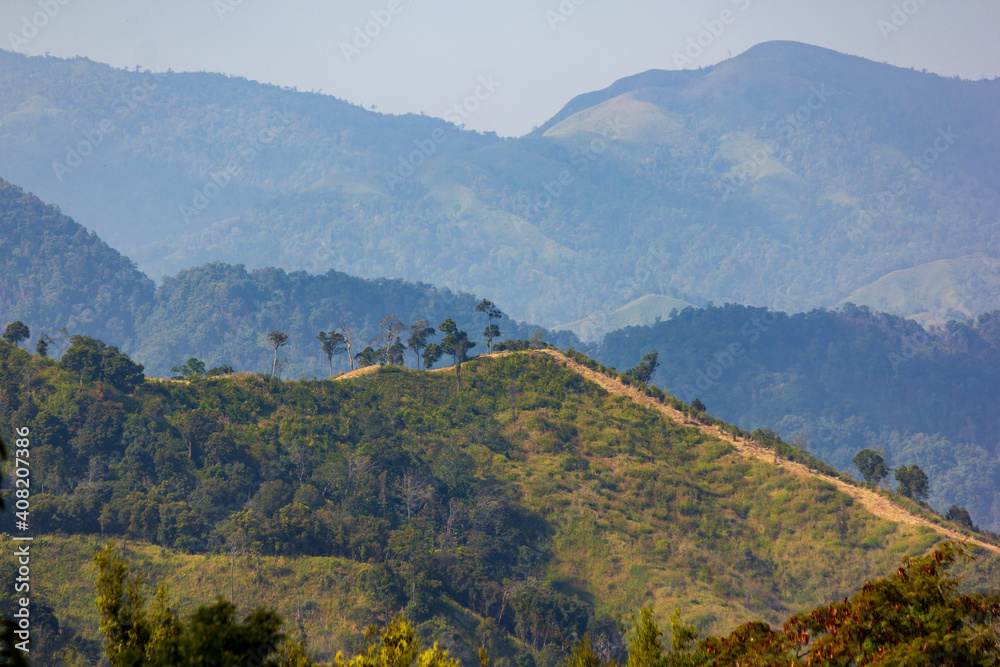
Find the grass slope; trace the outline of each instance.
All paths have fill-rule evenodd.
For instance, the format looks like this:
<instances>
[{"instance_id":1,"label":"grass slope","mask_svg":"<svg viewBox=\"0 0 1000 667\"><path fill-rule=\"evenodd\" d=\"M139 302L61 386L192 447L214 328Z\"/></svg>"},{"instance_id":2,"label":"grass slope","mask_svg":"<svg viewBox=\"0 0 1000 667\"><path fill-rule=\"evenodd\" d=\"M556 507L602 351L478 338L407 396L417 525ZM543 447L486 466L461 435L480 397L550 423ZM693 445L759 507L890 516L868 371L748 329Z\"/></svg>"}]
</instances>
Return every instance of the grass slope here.
<instances>
[{"instance_id":1,"label":"grass slope","mask_svg":"<svg viewBox=\"0 0 1000 667\"><path fill-rule=\"evenodd\" d=\"M891 571L902 556L923 553L941 538L935 528L883 520L834 483L763 458L749 458L707 425L671 419L661 407L612 379L595 383L583 377L580 365L556 352L512 354L478 359L463 365L461 394L452 372L425 373L384 367L335 382L345 399L338 411L347 411L352 396L379 396L378 410L391 406L400 432L415 436L407 448L424 448L428 457L452 443L475 464L467 468L478 479L493 479L548 528L536 537L541 566L530 578L496 582L513 590L536 586L581 600L597 615L626 613L649 603L663 621L675 607L705 632L720 633L752 618L775 622L790 614L852 593L865 581ZM336 557L240 556L236 559L234 592L241 609L265 603L281 611L295 632L304 630L311 650L322 659L357 642L359 626L375 618L381 599L359 585L364 572L379 565ZM192 406L200 395L231 386L248 394L234 420L249 420L262 435L276 417L282 429L300 432L330 417L316 401L333 389L330 382L265 382L255 376L239 375L198 383L159 383L155 393ZM103 539L94 535L53 535L40 539L37 575L40 597L68 627L91 638L96 627L88 558ZM211 553L187 554L130 540L133 557L152 582L167 581L183 609L230 592L230 546ZM473 652L457 638L496 636L497 626L444 596L433 602L421 626L424 637L442 639L460 654ZM517 639L500 630L500 651L527 651L547 665L559 654L555 642L546 649L528 631L516 630ZM457 546L467 530L459 524L433 539L457 557L473 545ZM483 440L469 436L468 426L483 418L495 424L502 437ZM970 584L983 585L996 557L985 555ZM509 402L510 380L516 382L515 417ZM407 537L402 527L389 538L390 546Z\"/></svg>"}]
</instances>

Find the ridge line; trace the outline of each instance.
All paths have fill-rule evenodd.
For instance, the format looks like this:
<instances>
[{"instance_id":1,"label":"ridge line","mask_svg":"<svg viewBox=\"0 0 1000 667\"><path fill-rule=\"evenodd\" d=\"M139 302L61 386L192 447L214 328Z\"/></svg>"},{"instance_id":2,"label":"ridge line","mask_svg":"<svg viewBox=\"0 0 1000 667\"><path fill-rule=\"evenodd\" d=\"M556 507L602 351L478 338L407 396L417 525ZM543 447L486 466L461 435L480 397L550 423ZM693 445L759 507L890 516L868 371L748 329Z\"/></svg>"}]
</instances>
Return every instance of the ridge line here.
<instances>
[{"instance_id":1,"label":"ridge line","mask_svg":"<svg viewBox=\"0 0 1000 667\"><path fill-rule=\"evenodd\" d=\"M891 500L869 489L849 484L842 480L811 470L801 463L791 461L747 439L734 437L713 425L706 425L686 417L681 411L661 403L616 379L604 375L590 369L555 349L536 350L533 354L543 354L562 362L571 370L614 394L627 397L643 406L656 410L679 425L695 427L705 433L733 445L739 454L747 459L769 460L776 466L800 477L812 477L833 485L856 500L870 513L880 518L897 523L927 527L949 538L979 546L1000 555L1000 547L936 524L900 506Z\"/></svg>"}]
</instances>

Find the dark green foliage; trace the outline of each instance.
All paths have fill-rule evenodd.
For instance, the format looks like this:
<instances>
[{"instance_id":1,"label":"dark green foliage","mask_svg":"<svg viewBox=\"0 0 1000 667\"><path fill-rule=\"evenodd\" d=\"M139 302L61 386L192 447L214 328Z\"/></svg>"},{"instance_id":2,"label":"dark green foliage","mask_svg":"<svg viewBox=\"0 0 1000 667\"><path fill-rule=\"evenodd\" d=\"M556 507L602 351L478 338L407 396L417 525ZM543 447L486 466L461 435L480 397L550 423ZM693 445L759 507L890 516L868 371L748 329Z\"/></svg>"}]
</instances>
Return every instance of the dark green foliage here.
<instances>
[{"instance_id":1,"label":"dark green foliage","mask_svg":"<svg viewBox=\"0 0 1000 667\"><path fill-rule=\"evenodd\" d=\"M267 339L274 352L274 357L271 372L272 377L275 376L278 365L278 350L288 344L288 334L280 331L274 330L268 334Z\"/></svg>"},{"instance_id":2,"label":"dark green foliage","mask_svg":"<svg viewBox=\"0 0 1000 667\"><path fill-rule=\"evenodd\" d=\"M39 335L35 348L36 353L43 357L49 356L48 355L49 346L54 342L52 338L45 334Z\"/></svg>"},{"instance_id":3,"label":"dark green foliage","mask_svg":"<svg viewBox=\"0 0 1000 667\"><path fill-rule=\"evenodd\" d=\"M340 333L332 330L328 333L321 330L316 337L321 343L321 348L323 353L327 358L330 369L331 378L333 374L333 357L336 355L346 351L345 342L345 337Z\"/></svg>"},{"instance_id":4,"label":"dark green foliage","mask_svg":"<svg viewBox=\"0 0 1000 667\"><path fill-rule=\"evenodd\" d=\"M117 347L106 344L102 341L81 335L72 336L70 347L63 355L58 365L80 379L80 382L105 382L123 392L130 392L144 380L143 366L135 363L126 355L119 352Z\"/></svg>"},{"instance_id":5,"label":"dark green foliage","mask_svg":"<svg viewBox=\"0 0 1000 667\"><path fill-rule=\"evenodd\" d=\"M510 340L504 341L493 346L494 351L508 351L512 352L517 351L526 351L533 348L532 343L526 340Z\"/></svg>"},{"instance_id":6,"label":"dark green foliage","mask_svg":"<svg viewBox=\"0 0 1000 667\"><path fill-rule=\"evenodd\" d=\"M444 353L442 346L436 343L431 343L426 348L424 355L424 368L427 369L433 368L434 365L440 360Z\"/></svg>"},{"instance_id":7,"label":"dark green foliage","mask_svg":"<svg viewBox=\"0 0 1000 667\"><path fill-rule=\"evenodd\" d=\"M659 365L658 354L655 350L644 355L639 364L622 375L630 380L643 384L649 383Z\"/></svg>"},{"instance_id":8,"label":"dark green foliage","mask_svg":"<svg viewBox=\"0 0 1000 667\"><path fill-rule=\"evenodd\" d=\"M482 312L487 316L488 320L487 327L483 330L483 335L487 340L487 348L488 352L492 352L492 341L501 335L498 325L494 324L494 320L500 320L503 316L501 310L492 302L486 299L484 299L476 305L476 312Z\"/></svg>"},{"instance_id":9,"label":"dark green foliage","mask_svg":"<svg viewBox=\"0 0 1000 667\"><path fill-rule=\"evenodd\" d=\"M396 337L392 344L385 348L384 356L386 363L396 366L405 366L404 358L405 348L399 337Z\"/></svg>"},{"instance_id":10,"label":"dark green foliage","mask_svg":"<svg viewBox=\"0 0 1000 667\"><path fill-rule=\"evenodd\" d=\"M417 356L417 362L415 368L421 368L421 351L428 346L428 338L436 333L435 329L429 326L428 320L422 318L416 320L410 327L410 335L407 342L407 347Z\"/></svg>"},{"instance_id":11,"label":"dark green foliage","mask_svg":"<svg viewBox=\"0 0 1000 667\"><path fill-rule=\"evenodd\" d=\"M19 627L17 622L11 618L5 617L0 620L0 658L2 658L2 664L12 667L29 667L26 657L26 653L15 645L23 640L15 634Z\"/></svg>"},{"instance_id":12,"label":"dark green foliage","mask_svg":"<svg viewBox=\"0 0 1000 667\"><path fill-rule=\"evenodd\" d=\"M852 460L852 462L857 468L865 482L876 484L880 484L888 475L890 470L881 454L871 449L864 449L856 454Z\"/></svg>"},{"instance_id":13,"label":"dark green foliage","mask_svg":"<svg viewBox=\"0 0 1000 667\"><path fill-rule=\"evenodd\" d=\"M958 594L960 581L948 571L958 558L968 558L965 549L946 542L930 555L907 559L894 575L868 583L849 599L793 616L777 631L758 621L739 627L730 636L703 640L701 645L715 665L747 666L828 664L835 665L944 665L955 667L996 665L1000 658L997 630L1000 625L1000 597L995 593Z\"/></svg>"},{"instance_id":14,"label":"dark green foliage","mask_svg":"<svg viewBox=\"0 0 1000 667\"><path fill-rule=\"evenodd\" d=\"M274 612L269 610L257 610L238 621L235 607L227 601L220 600L214 604L202 606L193 612L175 636L167 639L144 651L134 650L125 654L121 663L122 667L174 667L180 665L231 667L247 664L247 660L255 660L264 665L279 665L280 648L286 636L280 629L284 621Z\"/></svg>"},{"instance_id":15,"label":"dark green foliage","mask_svg":"<svg viewBox=\"0 0 1000 667\"><path fill-rule=\"evenodd\" d=\"M36 492L32 503L34 525L47 532L115 535L191 552L256 550L262 554L340 556L379 566L365 575L362 585L384 617L404 609L415 618L430 619L455 602L483 616L498 617L503 606L502 631L513 633L519 621L526 635L542 643L559 638L561 644L585 629L592 608L574 596L545 588L516 612L501 582L542 577L551 529L537 514L522 507L514 491L492 477L479 452L508 457L513 449L496 417L507 412L509 379L517 376L522 410L557 404L557 397L580 386L574 375L550 361L509 357L496 366L472 367L464 379L471 391L456 399L450 377L389 369L355 382L278 382L259 375L235 375L190 383L147 381L127 395L79 380L81 369L88 378L100 370L79 361L86 350L110 350L94 341L78 340L37 391L28 424L38 432ZM35 376L34 369L54 364L0 342L0 352L12 358L0 366L3 395L27 397L19 383Z\"/></svg>"},{"instance_id":16,"label":"dark green foliage","mask_svg":"<svg viewBox=\"0 0 1000 667\"><path fill-rule=\"evenodd\" d=\"M196 358L191 357L182 365L171 368L171 373L174 373L174 379L178 379L191 381L206 377L205 363Z\"/></svg>"},{"instance_id":17,"label":"dark green foliage","mask_svg":"<svg viewBox=\"0 0 1000 667\"><path fill-rule=\"evenodd\" d=\"M216 603L199 607L183 620L168 606L167 589L161 585L151 606L142 587L142 578L111 542L101 551L95 553L97 604L100 614L100 624L105 643L105 657L113 667L172 667L176 666L237 667L253 660L253 664L292 667L286 660L290 649L302 657L294 666L307 667L312 664L304 655L300 646L289 646L281 629L284 620L274 611L262 608L251 612L241 620L237 620L236 609L231 603L220 599Z\"/></svg>"},{"instance_id":18,"label":"dark green foliage","mask_svg":"<svg viewBox=\"0 0 1000 667\"><path fill-rule=\"evenodd\" d=\"M453 319L449 318L439 325L439 330L443 335L440 345L444 353L451 355L456 364L468 359L467 352L476 346L476 342L469 340L467 333L459 328Z\"/></svg>"},{"instance_id":19,"label":"dark green foliage","mask_svg":"<svg viewBox=\"0 0 1000 667\"><path fill-rule=\"evenodd\" d=\"M971 517L966 509L958 506L952 505L945 515L946 519L953 521L969 529L975 530Z\"/></svg>"},{"instance_id":20,"label":"dark green foliage","mask_svg":"<svg viewBox=\"0 0 1000 667\"><path fill-rule=\"evenodd\" d=\"M370 346L366 346L362 351L354 355L357 363L358 367L366 367L378 364L379 362L379 357L377 351Z\"/></svg>"},{"instance_id":21,"label":"dark green foliage","mask_svg":"<svg viewBox=\"0 0 1000 667\"><path fill-rule=\"evenodd\" d=\"M344 322L354 328L354 356L360 351L357 343L383 334L377 323L385 312L406 312L414 322L425 320L424 346L433 340L434 328L425 326L428 314L443 307L465 329L476 326L475 299L469 295L452 293L398 280L364 280L333 271L318 276L267 269L248 272L243 267L212 263L164 279L149 317L141 321L136 346L140 358L152 374L165 374L176 361L192 354L212 365L229 365L239 371L261 372L269 369L274 357L263 353L260 340L269 330L278 329L288 334L286 375L294 377L329 374L348 369L349 361L337 352L330 358L316 354L317 330L329 322ZM528 327L504 319L504 330L514 335L527 333ZM576 337L566 332L551 334L558 341L571 345ZM326 331L326 337L344 336L342 331Z\"/></svg>"},{"instance_id":22,"label":"dark green foliage","mask_svg":"<svg viewBox=\"0 0 1000 667\"><path fill-rule=\"evenodd\" d=\"M2 336L3 340L18 347L20 342L29 338L30 334L29 328L22 321L16 321L7 325Z\"/></svg>"},{"instance_id":23,"label":"dark green foliage","mask_svg":"<svg viewBox=\"0 0 1000 667\"><path fill-rule=\"evenodd\" d=\"M164 377L179 360L194 356L212 367L229 366L241 371L260 372L277 365L260 350L267 331L279 330L288 334L287 373L295 377L330 373L337 360L317 358L312 342L319 327L337 321L342 331L326 333L331 337L342 335L344 326L354 329L354 341L370 339L385 332L377 324L384 313L405 312L410 323L447 311L463 329L478 326L475 297L438 289L425 284L385 279L367 280L332 271L322 275L263 268L249 273L242 265L208 264L165 278L159 290L133 264L67 217L0 178L0 273L8 278L0 285L0 322L18 319L34 330L58 331L56 358L73 333L109 341L143 363L149 374ZM526 335L529 329L503 316L503 330L513 335ZM574 334L549 333L553 340L572 345ZM428 327L423 345L435 332ZM394 346L395 337L379 347ZM398 363L399 346L391 350Z\"/></svg>"},{"instance_id":24,"label":"dark green foliage","mask_svg":"<svg viewBox=\"0 0 1000 667\"><path fill-rule=\"evenodd\" d=\"M929 481L927 476L915 463L908 466L901 466L895 470L895 477L899 484L897 492L904 496L914 499L919 500L925 499L929 494Z\"/></svg>"},{"instance_id":25,"label":"dark green foliage","mask_svg":"<svg viewBox=\"0 0 1000 667\"><path fill-rule=\"evenodd\" d=\"M126 345L133 340L136 323L150 313L154 289L153 282L137 270L132 262L59 211L58 207L46 205L33 195L0 178L0 273L4 278L0 283L0 322L18 320L35 330L55 331L65 327L76 333L102 338Z\"/></svg>"},{"instance_id":26,"label":"dark green foliage","mask_svg":"<svg viewBox=\"0 0 1000 667\"><path fill-rule=\"evenodd\" d=\"M699 398L695 398L691 403L691 408L698 412L706 412L707 408L703 402Z\"/></svg>"},{"instance_id":27,"label":"dark green foliage","mask_svg":"<svg viewBox=\"0 0 1000 667\"><path fill-rule=\"evenodd\" d=\"M549 643L554 643L566 650L585 632L589 621L590 612L578 598L570 597L546 587L530 586L518 591L513 600L513 609L516 617L515 632L521 641L531 644L536 650Z\"/></svg>"}]
</instances>

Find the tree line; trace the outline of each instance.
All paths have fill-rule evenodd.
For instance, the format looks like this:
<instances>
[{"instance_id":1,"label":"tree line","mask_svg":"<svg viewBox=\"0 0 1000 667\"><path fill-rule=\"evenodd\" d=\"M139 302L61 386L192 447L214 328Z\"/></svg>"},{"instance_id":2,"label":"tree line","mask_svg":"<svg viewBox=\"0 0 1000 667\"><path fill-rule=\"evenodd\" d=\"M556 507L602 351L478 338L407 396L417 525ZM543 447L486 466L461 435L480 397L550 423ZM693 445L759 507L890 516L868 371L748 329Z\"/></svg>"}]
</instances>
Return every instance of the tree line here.
<instances>
[{"instance_id":1,"label":"tree line","mask_svg":"<svg viewBox=\"0 0 1000 667\"><path fill-rule=\"evenodd\" d=\"M447 318L434 329L426 318L418 318L408 328L395 313L384 314L378 323L378 333L367 341L367 345L356 353L358 328L344 322L339 327L319 331L315 337L319 342L319 350L326 360L330 377L335 376L334 359L345 354L351 370L376 365L405 366L405 351L410 350L416 359L414 368L432 369L444 355L449 355L457 368L469 358L467 353L478 345L452 318ZM493 342L502 335L499 325L504 313L492 302L484 298L474 309L487 317L487 323L482 333L489 353L493 351ZM206 371L204 362L192 356L183 364L170 369L176 379L191 380L234 372L231 366L222 366ZM271 377L279 377L288 360L279 358L279 351L289 344L289 333L279 330L271 330L266 337L267 344L273 354L270 373ZM431 342L431 338L440 332L440 342ZM403 337L407 331L409 335L404 344Z\"/></svg>"}]
</instances>

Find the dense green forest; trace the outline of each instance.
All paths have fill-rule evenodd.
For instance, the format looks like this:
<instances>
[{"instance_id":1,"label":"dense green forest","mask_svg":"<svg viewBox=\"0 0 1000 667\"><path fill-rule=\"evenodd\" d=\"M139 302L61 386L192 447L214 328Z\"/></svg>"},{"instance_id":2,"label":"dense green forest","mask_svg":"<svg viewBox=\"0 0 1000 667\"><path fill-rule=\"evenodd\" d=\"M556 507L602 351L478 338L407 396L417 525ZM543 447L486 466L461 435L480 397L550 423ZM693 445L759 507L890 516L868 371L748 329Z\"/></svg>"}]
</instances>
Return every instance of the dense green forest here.
<instances>
[{"instance_id":1,"label":"dense green forest","mask_svg":"<svg viewBox=\"0 0 1000 667\"><path fill-rule=\"evenodd\" d=\"M916 463L931 476L931 504L945 510L951 503L967 507L976 522L995 531L1000 524L1000 420L995 409L995 397L1000 395L1000 311L927 332L913 321L853 306L791 315L733 304L685 311L650 327L633 327L607 335L597 357L611 365L627 369L652 348L660 351L660 365L653 380L665 390L685 400L701 399L715 415L748 429L770 427L790 440L797 437L817 456L843 470L855 471L851 459L862 448L882 449L896 465Z\"/></svg>"},{"instance_id":2,"label":"dense green forest","mask_svg":"<svg viewBox=\"0 0 1000 667\"><path fill-rule=\"evenodd\" d=\"M149 380L126 355L92 338L78 337L57 363L0 341L0 424L29 427L32 437L31 526L48 539L46 567L65 573L74 569L74 539L115 536L162 547L150 562L180 554L222 555L275 585L282 581L267 559L291 559L313 569L343 563L323 575L328 588L356 591L333 613L323 595L291 601L312 651L327 659L355 634L320 632L338 617L362 626L405 611L423 638L450 637L456 654L466 660L487 640L498 665L556 665L584 632L612 647L621 641L614 618L640 604L690 609L689 620L703 631L724 631L758 617L776 623L789 613L850 594L867 578L886 571L900 553L920 553L939 539L934 532L876 519L826 482L783 475L768 463L748 461L694 427L681 427L623 397L610 394L548 357L523 353L463 363L459 391L454 372L419 372L388 365L354 379L292 382L254 373L180 381ZM74 576L40 573L38 601L67 628L62 641L94 627L94 610L82 612Z\"/></svg>"},{"instance_id":3,"label":"dense green forest","mask_svg":"<svg viewBox=\"0 0 1000 667\"><path fill-rule=\"evenodd\" d=\"M648 293L696 303L737 301L791 311L830 306L855 293L894 311L910 303L878 279L895 270L931 271L934 260L951 259L958 279L926 297L935 303L953 286L961 290L978 269L977 255L994 246L1000 201L998 156L1000 80L964 81L907 70L802 44L772 41L715 65L692 71L649 71L577 98L535 132L512 140L477 134L425 115L383 115L322 94L290 90L214 74L124 71L79 58L71 60L0 52L0 173L63 208L126 254L154 279L211 261L319 273L334 269L367 278L399 278L467 291L505 305L514 318L551 326L614 310ZM88 158L71 155L104 121L112 125ZM1000 284L993 280L958 310L989 300Z\"/></svg>"},{"instance_id":4,"label":"dense green forest","mask_svg":"<svg viewBox=\"0 0 1000 667\"><path fill-rule=\"evenodd\" d=\"M6 323L17 320L40 326L53 335L61 327L77 333L102 336L123 343L134 339L136 323L145 317L151 309L154 290L153 282L136 269L133 263L65 215L55 206L45 204L36 197L0 178L0 318Z\"/></svg>"},{"instance_id":5,"label":"dense green forest","mask_svg":"<svg viewBox=\"0 0 1000 667\"><path fill-rule=\"evenodd\" d=\"M325 376L327 364L316 333L351 328L357 353L381 332L380 318L393 314L407 327L424 318L434 327L449 316L476 341L491 321L476 311L478 300L470 294L400 280L355 278L332 270L323 275L268 269L251 270L215 262L166 278L158 289L134 264L55 208L0 178L0 325L22 320L32 332L31 346L43 334L58 340L51 353L58 355L68 344L70 335L80 334L100 338L132 354L152 376L164 376L194 356L213 366L229 365L236 370L260 371L270 367L267 334L276 329L288 333L286 377ZM502 315L498 322L502 338L529 338L535 328ZM545 332L549 340L569 347L577 341L572 332ZM335 358L337 371L348 368L346 354Z\"/></svg>"}]
</instances>

